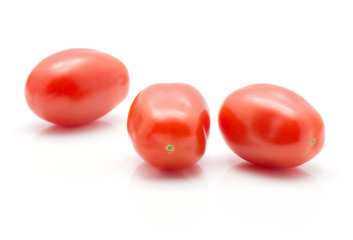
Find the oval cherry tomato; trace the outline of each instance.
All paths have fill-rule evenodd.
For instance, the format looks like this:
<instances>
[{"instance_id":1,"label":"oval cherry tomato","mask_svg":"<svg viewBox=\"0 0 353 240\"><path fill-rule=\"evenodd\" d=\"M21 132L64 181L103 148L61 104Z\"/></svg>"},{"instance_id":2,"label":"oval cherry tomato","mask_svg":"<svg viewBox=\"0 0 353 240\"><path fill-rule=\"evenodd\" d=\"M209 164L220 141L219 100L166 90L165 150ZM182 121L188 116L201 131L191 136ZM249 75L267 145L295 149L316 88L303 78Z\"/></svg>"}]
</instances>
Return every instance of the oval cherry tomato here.
<instances>
[{"instance_id":1,"label":"oval cherry tomato","mask_svg":"<svg viewBox=\"0 0 353 240\"><path fill-rule=\"evenodd\" d=\"M298 166L311 159L320 152L324 143L324 124L320 115L307 101L297 94L292 91L282 87L268 84L254 84L238 90L230 94L225 100L220 108L219 117L219 127L226 142L231 149L240 157L250 162L263 166L285 168Z\"/></svg>"},{"instance_id":2,"label":"oval cherry tomato","mask_svg":"<svg viewBox=\"0 0 353 240\"><path fill-rule=\"evenodd\" d=\"M110 111L127 96L129 85L129 77L127 69L121 61L107 54L95 50L87 49L68 49L54 54L44 59L33 69L28 78L26 83L25 92L27 102L32 111L40 117L48 121L59 125L70 126L85 124L101 117Z\"/></svg>"},{"instance_id":3,"label":"oval cherry tomato","mask_svg":"<svg viewBox=\"0 0 353 240\"><path fill-rule=\"evenodd\" d=\"M209 133L210 119L207 105L201 94L193 87L189 85L180 83L167 83L163 84L156 84L149 87L140 92L134 100L129 111L127 123L128 132L131 138L136 151L146 162L158 168L165 169L176 169L189 166L197 162L203 155L205 151L207 138Z\"/></svg>"}]
</instances>

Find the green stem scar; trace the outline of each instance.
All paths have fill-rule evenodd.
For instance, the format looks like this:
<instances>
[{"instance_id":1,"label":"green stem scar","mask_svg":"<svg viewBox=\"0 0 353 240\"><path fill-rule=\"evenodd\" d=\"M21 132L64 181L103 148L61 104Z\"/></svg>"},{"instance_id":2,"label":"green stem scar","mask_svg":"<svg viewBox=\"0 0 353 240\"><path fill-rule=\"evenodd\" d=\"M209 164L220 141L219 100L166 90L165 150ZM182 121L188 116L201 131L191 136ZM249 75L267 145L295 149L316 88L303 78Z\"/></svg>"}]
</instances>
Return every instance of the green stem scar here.
<instances>
[{"instance_id":1,"label":"green stem scar","mask_svg":"<svg viewBox=\"0 0 353 240\"><path fill-rule=\"evenodd\" d=\"M318 140L314 137L312 137L311 141L311 145L312 147L316 145L317 141Z\"/></svg>"},{"instance_id":2,"label":"green stem scar","mask_svg":"<svg viewBox=\"0 0 353 240\"><path fill-rule=\"evenodd\" d=\"M168 152L173 152L175 148L172 144L168 144L167 146L166 144L165 150Z\"/></svg>"}]
</instances>

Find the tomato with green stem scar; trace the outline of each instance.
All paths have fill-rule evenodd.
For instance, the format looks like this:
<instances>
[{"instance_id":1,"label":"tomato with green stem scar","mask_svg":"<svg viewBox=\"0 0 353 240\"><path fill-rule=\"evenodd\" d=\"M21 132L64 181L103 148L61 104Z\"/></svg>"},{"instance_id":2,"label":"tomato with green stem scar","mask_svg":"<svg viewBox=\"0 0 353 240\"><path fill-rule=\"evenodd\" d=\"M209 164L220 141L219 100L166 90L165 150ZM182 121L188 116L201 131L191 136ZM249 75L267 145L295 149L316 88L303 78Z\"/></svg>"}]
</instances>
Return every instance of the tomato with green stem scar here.
<instances>
[{"instance_id":1,"label":"tomato with green stem scar","mask_svg":"<svg viewBox=\"0 0 353 240\"><path fill-rule=\"evenodd\" d=\"M291 90L278 86L267 84L255 84L242 88L230 94L224 101L220 109L218 119L221 132L226 142L233 152L242 158L255 164L268 167L282 168L286 168L298 166L308 161L318 154L323 147L325 138L324 131L324 123L319 113L303 98Z\"/></svg>"},{"instance_id":2,"label":"tomato with green stem scar","mask_svg":"<svg viewBox=\"0 0 353 240\"><path fill-rule=\"evenodd\" d=\"M205 151L210 125L210 118L207 104L200 92L193 87L189 85L181 83L160 83L148 87L140 92L134 100L129 111L127 123L127 128L136 152L148 163L160 169L180 169L194 164L202 157Z\"/></svg>"}]
</instances>

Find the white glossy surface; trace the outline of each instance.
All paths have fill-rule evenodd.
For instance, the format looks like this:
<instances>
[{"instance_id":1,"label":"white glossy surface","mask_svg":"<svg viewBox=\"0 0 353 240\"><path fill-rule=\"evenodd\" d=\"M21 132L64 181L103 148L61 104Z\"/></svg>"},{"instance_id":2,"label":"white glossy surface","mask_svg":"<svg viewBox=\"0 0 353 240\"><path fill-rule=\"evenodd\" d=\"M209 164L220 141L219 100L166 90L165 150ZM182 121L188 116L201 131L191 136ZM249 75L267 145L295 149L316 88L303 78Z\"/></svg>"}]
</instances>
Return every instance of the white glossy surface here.
<instances>
[{"instance_id":1,"label":"white glossy surface","mask_svg":"<svg viewBox=\"0 0 353 240\"><path fill-rule=\"evenodd\" d=\"M353 1L179 1L172 3L165 1L63 1L1 1L0 6L0 78L2 89L0 96L1 121L0 182L0 239L253 239L352 239L351 218L353 211L352 203L353 163L351 151L353 129L352 94L353 18ZM326 124L326 143L322 152L311 161L296 169L279 172L262 170L245 163L229 150L220 135L217 124L217 112L222 101L233 90L255 82L265 82L284 86L300 94L320 112ZM72 129L56 127L37 118L26 105L24 97L24 85L28 74L39 61L52 53L71 47L88 47L109 53L125 63L130 73L131 87L128 97L108 115L89 125ZM197 88L208 101L211 114L211 132L207 151L203 159L193 167L177 173L159 172L144 164L134 151L126 131L126 116L132 100L141 89L158 82L186 82Z\"/></svg>"}]
</instances>

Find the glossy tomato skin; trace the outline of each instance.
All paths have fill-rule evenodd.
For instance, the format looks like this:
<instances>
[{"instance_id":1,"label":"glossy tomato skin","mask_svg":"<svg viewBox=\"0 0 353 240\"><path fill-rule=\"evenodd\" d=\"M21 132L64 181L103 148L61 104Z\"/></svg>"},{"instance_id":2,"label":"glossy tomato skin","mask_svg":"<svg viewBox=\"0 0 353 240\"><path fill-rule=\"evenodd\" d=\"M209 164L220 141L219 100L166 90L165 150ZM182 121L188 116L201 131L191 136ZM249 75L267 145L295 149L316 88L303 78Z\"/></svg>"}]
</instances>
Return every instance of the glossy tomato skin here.
<instances>
[{"instance_id":1,"label":"glossy tomato skin","mask_svg":"<svg viewBox=\"0 0 353 240\"><path fill-rule=\"evenodd\" d=\"M226 142L233 152L242 158L255 164L267 167L284 168L296 167L306 162L319 153L323 146L325 138L324 133L324 122L320 115L307 101L297 94L290 90L282 87L268 84L255 84L242 88L230 94L225 100L220 108L218 121L221 132Z\"/></svg>"},{"instance_id":2,"label":"glossy tomato skin","mask_svg":"<svg viewBox=\"0 0 353 240\"><path fill-rule=\"evenodd\" d=\"M202 95L193 87L189 85L180 83L163 83L150 86L140 92L134 100L129 111L127 123L127 128L136 152L140 155L140 157L153 166L162 169L180 169L194 164L202 157L205 151L210 125L210 118L207 104Z\"/></svg>"},{"instance_id":3,"label":"glossy tomato skin","mask_svg":"<svg viewBox=\"0 0 353 240\"><path fill-rule=\"evenodd\" d=\"M25 94L27 102L32 111L41 118L58 125L69 126L81 125L92 121L98 119L110 111L126 97L129 87L129 75L125 66L122 62L110 55L91 49L69 49L54 54L41 61L31 72L27 80L25 88Z\"/></svg>"}]
</instances>

